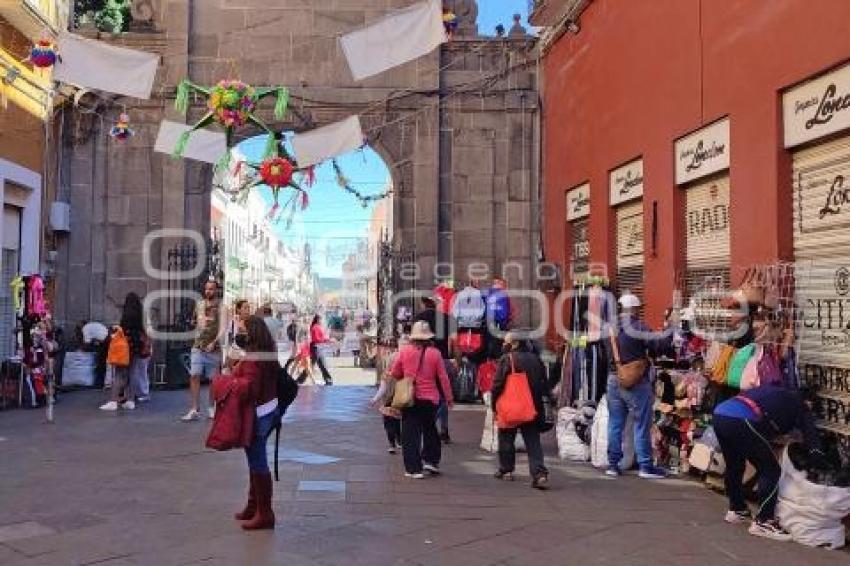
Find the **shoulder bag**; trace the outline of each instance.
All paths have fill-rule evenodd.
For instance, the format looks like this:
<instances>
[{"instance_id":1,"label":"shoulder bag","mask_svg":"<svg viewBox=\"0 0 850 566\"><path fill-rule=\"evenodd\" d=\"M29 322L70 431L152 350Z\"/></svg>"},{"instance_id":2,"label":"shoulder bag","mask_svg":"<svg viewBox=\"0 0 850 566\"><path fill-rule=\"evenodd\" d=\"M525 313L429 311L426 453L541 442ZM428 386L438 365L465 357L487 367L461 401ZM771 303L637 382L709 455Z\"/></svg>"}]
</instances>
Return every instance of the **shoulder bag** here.
<instances>
[{"instance_id":1,"label":"shoulder bag","mask_svg":"<svg viewBox=\"0 0 850 566\"><path fill-rule=\"evenodd\" d=\"M427 348L423 348L421 353L417 370L415 374L411 376L409 375L400 380L396 383L391 404L391 408L402 409L413 406L415 402L415 382L416 376L421 369L424 358Z\"/></svg>"},{"instance_id":2,"label":"shoulder bag","mask_svg":"<svg viewBox=\"0 0 850 566\"><path fill-rule=\"evenodd\" d=\"M630 389L639 383L645 374L648 366L648 361L645 357L624 364L621 360L616 336L611 335L610 340L612 348L612 353L614 358L618 380L621 387L625 389Z\"/></svg>"}]
</instances>

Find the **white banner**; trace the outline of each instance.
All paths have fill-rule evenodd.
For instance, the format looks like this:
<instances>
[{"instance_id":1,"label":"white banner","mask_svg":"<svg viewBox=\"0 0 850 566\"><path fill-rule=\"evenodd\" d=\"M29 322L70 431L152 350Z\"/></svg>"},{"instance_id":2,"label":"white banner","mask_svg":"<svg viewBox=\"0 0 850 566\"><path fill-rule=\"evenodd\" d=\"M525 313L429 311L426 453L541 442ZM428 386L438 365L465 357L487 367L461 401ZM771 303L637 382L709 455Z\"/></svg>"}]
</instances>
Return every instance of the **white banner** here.
<instances>
[{"instance_id":1,"label":"white banner","mask_svg":"<svg viewBox=\"0 0 850 566\"><path fill-rule=\"evenodd\" d=\"M364 143L364 136L358 116L352 116L344 120L303 133L293 135L292 144L296 160L299 167L307 167L318 164L326 160L360 148Z\"/></svg>"},{"instance_id":2,"label":"white banner","mask_svg":"<svg viewBox=\"0 0 850 566\"><path fill-rule=\"evenodd\" d=\"M150 99L160 58L157 54L113 46L100 41L87 39L77 35L63 32L60 36L59 43L60 57L54 68L52 79L79 87L98 90L143 99Z\"/></svg>"},{"instance_id":3,"label":"white banner","mask_svg":"<svg viewBox=\"0 0 850 566\"><path fill-rule=\"evenodd\" d=\"M227 151L225 133L202 129L193 132L189 139L183 157L209 163L216 164ZM172 154L180 136L191 128L189 125L162 120L154 148L156 152Z\"/></svg>"},{"instance_id":4,"label":"white banner","mask_svg":"<svg viewBox=\"0 0 850 566\"><path fill-rule=\"evenodd\" d=\"M440 0L427 0L403 9L397 10L374 23L356 31L346 34L340 38L341 46L355 80L359 81L428 54L441 44L448 40L442 20L442 5Z\"/></svg>"}]
</instances>

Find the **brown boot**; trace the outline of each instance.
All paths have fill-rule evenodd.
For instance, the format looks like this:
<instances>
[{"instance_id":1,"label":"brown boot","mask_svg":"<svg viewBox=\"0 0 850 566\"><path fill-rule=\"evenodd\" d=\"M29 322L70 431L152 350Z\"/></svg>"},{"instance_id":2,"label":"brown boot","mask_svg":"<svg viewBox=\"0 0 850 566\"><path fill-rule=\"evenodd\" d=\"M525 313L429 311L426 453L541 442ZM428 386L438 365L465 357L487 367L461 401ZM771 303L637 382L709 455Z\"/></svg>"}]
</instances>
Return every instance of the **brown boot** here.
<instances>
[{"instance_id":1,"label":"brown boot","mask_svg":"<svg viewBox=\"0 0 850 566\"><path fill-rule=\"evenodd\" d=\"M256 501L255 478L256 473L250 472L249 475L249 496L246 505L242 511L234 514L234 518L237 520L243 521L252 519L255 514L257 505Z\"/></svg>"},{"instance_id":2,"label":"brown boot","mask_svg":"<svg viewBox=\"0 0 850 566\"><path fill-rule=\"evenodd\" d=\"M254 515L250 520L242 522L242 528L246 530L253 530L274 529L275 523L275 517L272 508L272 478L270 473L258 473L254 475L254 481L257 507Z\"/></svg>"}]
</instances>

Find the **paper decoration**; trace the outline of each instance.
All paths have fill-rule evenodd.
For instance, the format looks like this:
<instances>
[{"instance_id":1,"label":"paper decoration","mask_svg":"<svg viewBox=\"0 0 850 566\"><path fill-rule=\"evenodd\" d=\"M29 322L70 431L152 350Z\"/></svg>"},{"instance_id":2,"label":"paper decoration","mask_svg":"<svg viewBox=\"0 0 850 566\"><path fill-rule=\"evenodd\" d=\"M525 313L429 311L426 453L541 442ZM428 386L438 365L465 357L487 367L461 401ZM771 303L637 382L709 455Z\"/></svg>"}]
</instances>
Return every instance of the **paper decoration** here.
<instances>
[{"instance_id":1,"label":"paper decoration","mask_svg":"<svg viewBox=\"0 0 850 566\"><path fill-rule=\"evenodd\" d=\"M337 182L340 187L341 188L356 198L363 208L367 208L370 203L385 199L393 194L391 190L372 195L364 195L352 187L350 181L343 173L336 159L332 163L337 178Z\"/></svg>"},{"instance_id":2,"label":"paper decoration","mask_svg":"<svg viewBox=\"0 0 850 566\"><path fill-rule=\"evenodd\" d=\"M141 99L149 99L152 91L160 57L155 54L109 45L103 42L87 39L77 35L64 32L60 35L59 43L62 49L62 57L58 58L54 67L53 79L83 88L94 89Z\"/></svg>"},{"instance_id":3,"label":"paper decoration","mask_svg":"<svg viewBox=\"0 0 850 566\"><path fill-rule=\"evenodd\" d=\"M235 129L249 123L257 125L268 133L268 140L264 156L270 156L275 153L276 139L274 132L261 120L254 113L260 100L270 96L277 96L273 115L279 120L284 117L289 99L289 90L283 87L270 87L257 89L238 80L223 80L211 87L203 87L184 79L178 86L175 106L178 111L185 115L188 109L188 100L190 92L196 92L206 97L208 112L193 126L181 135L173 149L173 156L178 157L183 156L188 142L194 132L215 122L224 128L227 150L233 147L233 136ZM226 150L217 166L228 166L230 158L230 152Z\"/></svg>"},{"instance_id":4,"label":"paper decoration","mask_svg":"<svg viewBox=\"0 0 850 566\"><path fill-rule=\"evenodd\" d=\"M448 39L443 22L441 0L425 0L407 8L398 10L370 25L340 37L340 43L354 79L359 81L418 58L429 53Z\"/></svg>"},{"instance_id":5,"label":"paper decoration","mask_svg":"<svg viewBox=\"0 0 850 566\"><path fill-rule=\"evenodd\" d=\"M444 6L442 13L442 19L444 28L449 39L451 39L456 31L458 26L458 20L456 14L452 12L450 8Z\"/></svg>"},{"instance_id":6,"label":"paper decoration","mask_svg":"<svg viewBox=\"0 0 850 566\"><path fill-rule=\"evenodd\" d=\"M136 134L129 126L129 115L125 113L121 113L115 125L110 129L109 135L114 139L120 141L124 141Z\"/></svg>"},{"instance_id":7,"label":"paper decoration","mask_svg":"<svg viewBox=\"0 0 850 566\"><path fill-rule=\"evenodd\" d=\"M361 127L359 116L352 116L342 121L338 122L303 133L295 134L292 139L292 145L298 164L303 167L319 164L324 161L357 149L363 146L365 139Z\"/></svg>"},{"instance_id":8,"label":"paper decoration","mask_svg":"<svg viewBox=\"0 0 850 566\"><path fill-rule=\"evenodd\" d=\"M55 44L50 39L44 38L36 42L31 49L28 59L36 68L43 69L52 67L57 61L57 52Z\"/></svg>"},{"instance_id":9,"label":"paper decoration","mask_svg":"<svg viewBox=\"0 0 850 566\"><path fill-rule=\"evenodd\" d=\"M186 146L182 157L215 164L220 161L224 153L229 153L226 142L225 133L204 129L194 131ZM193 127L188 125L164 120L161 124L155 144L154 151L171 154L177 141Z\"/></svg>"}]
</instances>

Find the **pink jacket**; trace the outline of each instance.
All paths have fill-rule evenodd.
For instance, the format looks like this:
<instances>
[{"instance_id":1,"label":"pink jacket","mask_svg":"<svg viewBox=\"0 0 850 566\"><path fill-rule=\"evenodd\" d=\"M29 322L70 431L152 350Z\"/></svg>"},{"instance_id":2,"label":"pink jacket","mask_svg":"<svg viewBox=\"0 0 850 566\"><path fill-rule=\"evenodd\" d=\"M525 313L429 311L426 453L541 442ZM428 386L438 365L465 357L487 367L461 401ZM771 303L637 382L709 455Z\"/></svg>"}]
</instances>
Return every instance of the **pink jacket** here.
<instances>
[{"instance_id":1,"label":"pink jacket","mask_svg":"<svg viewBox=\"0 0 850 566\"><path fill-rule=\"evenodd\" d=\"M389 372L392 377L398 380L408 376L415 376L415 399L424 400L440 404L440 388L449 403L453 402L451 385L439 350L433 347L428 347L423 358L421 348L415 345L407 345L400 350ZM441 387L438 387L438 379ZM420 357L422 362L420 367Z\"/></svg>"}]
</instances>

